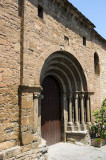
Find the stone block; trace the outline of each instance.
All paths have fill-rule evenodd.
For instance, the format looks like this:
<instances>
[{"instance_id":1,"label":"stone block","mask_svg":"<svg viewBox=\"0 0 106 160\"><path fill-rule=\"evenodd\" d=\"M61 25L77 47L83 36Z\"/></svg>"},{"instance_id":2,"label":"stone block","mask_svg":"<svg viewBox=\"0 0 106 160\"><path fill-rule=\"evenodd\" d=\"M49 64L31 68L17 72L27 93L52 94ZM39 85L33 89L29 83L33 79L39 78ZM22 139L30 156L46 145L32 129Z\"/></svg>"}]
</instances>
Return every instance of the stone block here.
<instances>
[{"instance_id":1,"label":"stone block","mask_svg":"<svg viewBox=\"0 0 106 160\"><path fill-rule=\"evenodd\" d=\"M0 143L0 150L1 150L13 147L13 145L14 147L16 143L14 142L16 141L5 141L7 142Z\"/></svg>"},{"instance_id":2,"label":"stone block","mask_svg":"<svg viewBox=\"0 0 106 160\"><path fill-rule=\"evenodd\" d=\"M10 134L8 134L7 138L8 136L8 140L18 140L19 133L17 132L13 132Z\"/></svg>"},{"instance_id":3,"label":"stone block","mask_svg":"<svg viewBox=\"0 0 106 160\"><path fill-rule=\"evenodd\" d=\"M23 145L31 144L33 139L32 134L33 133L27 132L23 132L22 135L22 141Z\"/></svg>"},{"instance_id":4,"label":"stone block","mask_svg":"<svg viewBox=\"0 0 106 160\"><path fill-rule=\"evenodd\" d=\"M7 135L3 133L0 135L0 142L2 142L6 141L7 137Z\"/></svg>"},{"instance_id":5,"label":"stone block","mask_svg":"<svg viewBox=\"0 0 106 160\"><path fill-rule=\"evenodd\" d=\"M33 116L24 116L26 117L22 117L21 121L21 125L24 126L33 125Z\"/></svg>"},{"instance_id":6,"label":"stone block","mask_svg":"<svg viewBox=\"0 0 106 160\"><path fill-rule=\"evenodd\" d=\"M33 148L38 149L38 144L39 146L38 142L34 142L33 144Z\"/></svg>"},{"instance_id":7,"label":"stone block","mask_svg":"<svg viewBox=\"0 0 106 160\"><path fill-rule=\"evenodd\" d=\"M19 147L15 147L13 148L8 150L5 154L5 159L9 159L10 158L15 157L21 153L21 148Z\"/></svg>"},{"instance_id":8,"label":"stone block","mask_svg":"<svg viewBox=\"0 0 106 160\"><path fill-rule=\"evenodd\" d=\"M66 138L67 142L74 142L72 143L80 142L84 144L88 144L86 145L90 144L90 136L88 132L86 131L75 131L71 132L66 132Z\"/></svg>"},{"instance_id":9,"label":"stone block","mask_svg":"<svg viewBox=\"0 0 106 160\"><path fill-rule=\"evenodd\" d=\"M23 152L21 153L26 152L32 149L32 144L28 144L28 145L23 146L21 150Z\"/></svg>"},{"instance_id":10,"label":"stone block","mask_svg":"<svg viewBox=\"0 0 106 160\"><path fill-rule=\"evenodd\" d=\"M33 102L32 101L28 101L24 100L23 102L22 100L22 108L29 108L29 109L33 106Z\"/></svg>"},{"instance_id":11,"label":"stone block","mask_svg":"<svg viewBox=\"0 0 106 160\"><path fill-rule=\"evenodd\" d=\"M21 124L22 126L26 126L29 125L28 120L27 122L27 117L22 117L21 120Z\"/></svg>"},{"instance_id":12,"label":"stone block","mask_svg":"<svg viewBox=\"0 0 106 160\"><path fill-rule=\"evenodd\" d=\"M0 72L0 82L2 82L2 74Z\"/></svg>"},{"instance_id":13,"label":"stone block","mask_svg":"<svg viewBox=\"0 0 106 160\"><path fill-rule=\"evenodd\" d=\"M29 48L37 49L37 47L35 43L31 42L29 44Z\"/></svg>"},{"instance_id":14,"label":"stone block","mask_svg":"<svg viewBox=\"0 0 106 160\"><path fill-rule=\"evenodd\" d=\"M23 116L21 117L28 116L32 116L33 115L33 111L32 108L28 108L26 109L22 109L21 115Z\"/></svg>"}]
</instances>

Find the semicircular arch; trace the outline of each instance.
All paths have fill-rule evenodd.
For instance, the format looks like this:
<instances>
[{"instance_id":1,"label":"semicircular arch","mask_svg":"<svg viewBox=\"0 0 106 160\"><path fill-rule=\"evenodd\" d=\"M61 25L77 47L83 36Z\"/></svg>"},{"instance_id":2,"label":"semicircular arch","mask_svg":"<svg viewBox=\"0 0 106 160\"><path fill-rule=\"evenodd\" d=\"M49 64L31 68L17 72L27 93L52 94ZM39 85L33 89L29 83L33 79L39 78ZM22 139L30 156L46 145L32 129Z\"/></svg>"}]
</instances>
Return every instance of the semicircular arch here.
<instances>
[{"instance_id":1,"label":"semicircular arch","mask_svg":"<svg viewBox=\"0 0 106 160\"><path fill-rule=\"evenodd\" d=\"M41 71L40 80L41 85L43 80L49 73L49 75L53 75L53 72L54 74L60 76L65 86L66 90L71 92L76 91L87 91L87 83L85 75L82 67L78 60L70 53L63 51L59 51L52 53L45 61ZM59 81L58 77L57 80ZM63 85L62 82L61 84Z\"/></svg>"}]
</instances>

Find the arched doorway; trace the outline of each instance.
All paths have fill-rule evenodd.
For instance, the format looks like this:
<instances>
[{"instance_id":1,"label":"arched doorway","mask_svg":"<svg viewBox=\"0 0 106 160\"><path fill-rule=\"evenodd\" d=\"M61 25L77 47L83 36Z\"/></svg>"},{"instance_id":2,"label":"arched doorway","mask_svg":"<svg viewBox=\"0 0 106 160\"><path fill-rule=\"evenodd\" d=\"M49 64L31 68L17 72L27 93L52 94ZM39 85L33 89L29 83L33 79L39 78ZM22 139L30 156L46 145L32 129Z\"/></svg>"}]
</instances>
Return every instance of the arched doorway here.
<instances>
[{"instance_id":1,"label":"arched doorway","mask_svg":"<svg viewBox=\"0 0 106 160\"><path fill-rule=\"evenodd\" d=\"M51 96L47 93L50 87L47 83L46 91L45 89L46 77L50 76L55 78L55 82L56 80L59 85L60 97L58 97L58 100L61 96L61 133L62 141L66 141L76 133L78 135L78 139L81 134L85 134L89 127L91 120L91 112L90 99L90 95L91 93L87 91L87 83L83 68L82 67L78 60L70 53L63 51L58 51L56 52L51 54L45 61L43 67L41 71L40 81L41 85L46 92L44 94L48 96L47 97ZM42 101L41 110L42 110L41 119L43 118L42 115L47 111L43 110L43 103ZM50 134L50 139L54 139L55 138L51 136L52 134L51 132ZM43 133L43 129L42 131L42 135L44 139L46 139ZM47 105L46 101L44 105ZM56 98L55 96L54 103ZM55 142L52 143L56 143L56 140ZM52 94L52 89L51 92Z\"/></svg>"},{"instance_id":2,"label":"arched doorway","mask_svg":"<svg viewBox=\"0 0 106 160\"><path fill-rule=\"evenodd\" d=\"M60 96L60 88L58 83L55 78L51 76L47 76L43 81L42 85L43 89L42 95L43 93L44 97L41 103L41 127L42 137L47 141L47 145L50 145L61 141L61 117Z\"/></svg>"}]
</instances>

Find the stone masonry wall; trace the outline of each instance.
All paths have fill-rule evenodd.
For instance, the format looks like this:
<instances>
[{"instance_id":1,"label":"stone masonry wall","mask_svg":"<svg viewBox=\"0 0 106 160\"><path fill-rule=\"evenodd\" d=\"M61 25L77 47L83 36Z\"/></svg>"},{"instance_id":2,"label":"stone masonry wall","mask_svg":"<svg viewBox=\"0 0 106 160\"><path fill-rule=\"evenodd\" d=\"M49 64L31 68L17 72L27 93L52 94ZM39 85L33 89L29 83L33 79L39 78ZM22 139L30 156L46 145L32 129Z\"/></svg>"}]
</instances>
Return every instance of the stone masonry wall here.
<instances>
[{"instance_id":1,"label":"stone masonry wall","mask_svg":"<svg viewBox=\"0 0 106 160\"><path fill-rule=\"evenodd\" d=\"M100 79L101 93L101 101L105 99L103 98L106 98L106 52L102 52L102 54L100 56L100 68L101 70Z\"/></svg>"},{"instance_id":2,"label":"stone masonry wall","mask_svg":"<svg viewBox=\"0 0 106 160\"><path fill-rule=\"evenodd\" d=\"M84 70L87 80L88 86L88 90L91 91L95 92L94 96L92 98L92 104L93 108L97 108L100 107L102 101L106 95L105 92L104 84L105 78L104 70L105 66L105 58L106 49L104 45L95 35L94 33L78 22L75 18L71 18L70 14L65 12L65 9L58 6L57 3L52 3L52 1L50 0L51 1L46 0L45 2L40 0L39 4L43 6L44 10L44 18L42 19L38 17L38 1L34 1L28 0L25 5L25 39L25 43L24 70L24 83L27 84L39 84L40 79L40 75L42 67L46 58L52 53L60 50L60 45L64 45L65 49L65 51L67 51L72 54L78 59ZM97 52L99 56L101 69L100 76L95 75L94 68L94 53ZM83 36L87 37L87 42L86 46L84 46L82 40ZM64 36L67 36L69 39L69 46L64 40Z\"/></svg>"},{"instance_id":3,"label":"stone masonry wall","mask_svg":"<svg viewBox=\"0 0 106 160\"><path fill-rule=\"evenodd\" d=\"M80 63L83 69L86 76L89 91L95 92L94 96L92 96L92 109L95 109L101 106L102 101L106 96L106 47L98 37L92 30L87 29L87 27L81 24L75 17L71 17L69 13L65 11L64 7L60 7L57 3L52 3L52 0L25 0L24 6L20 5L21 0L0 0L0 160L25 159L46 159L46 155L47 149L46 143L41 139L40 126L40 119L41 117L39 112L39 117L35 121L38 126L34 132L33 106L34 108L34 94L35 90L29 88L25 91L20 90L20 86L23 84L27 86L36 86L40 85L40 76L42 67L47 57L53 53L60 50L60 45L64 45L64 49L76 57ZM100 75L95 75L94 68L94 52L98 53L100 62ZM44 18L42 19L38 17L38 2L44 9ZM87 37L87 42L86 46L83 45L83 36ZM69 39L69 44L64 40L64 36L67 36ZM24 7L24 12L21 12L21 7Z\"/></svg>"},{"instance_id":4,"label":"stone masonry wall","mask_svg":"<svg viewBox=\"0 0 106 160\"><path fill-rule=\"evenodd\" d=\"M22 42L21 44L22 35L20 35L22 31L21 25L22 21L21 12L21 1L19 0L1 0L0 3L0 160L11 159L27 159L39 159L40 158L45 159L45 153L47 152L46 143L41 140L37 134L33 135L33 115L32 117L33 109L33 92L21 92L19 86L21 82L22 77L22 74L20 70L22 62L21 63Z\"/></svg>"},{"instance_id":5,"label":"stone masonry wall","mask_svg":"<svg viewBox=\"0 0 106 160\"><path fill-rule=\"evenodd\" d=\"M18 143L18 132L19 128L18 119L19 114L18 99L18 87L20 80L20 64L19 66L20 58L20 42L19 44L20 38L20 18L18 15L18 1L16 0L1 0L0 3L0 150L16 146Z\"/></svg>"}]
</instances>

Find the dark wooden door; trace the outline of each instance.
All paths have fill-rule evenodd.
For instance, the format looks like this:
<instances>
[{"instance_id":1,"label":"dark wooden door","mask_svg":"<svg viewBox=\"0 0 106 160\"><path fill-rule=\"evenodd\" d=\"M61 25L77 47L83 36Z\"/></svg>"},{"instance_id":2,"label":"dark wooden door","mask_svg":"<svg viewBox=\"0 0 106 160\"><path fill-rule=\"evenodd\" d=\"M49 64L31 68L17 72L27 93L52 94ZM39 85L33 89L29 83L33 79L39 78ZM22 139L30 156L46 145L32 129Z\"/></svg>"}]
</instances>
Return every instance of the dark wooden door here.
<instances>
[{"instance_id":1,"label":"dark wooden door","mask_svg":"<svg viewBox=\"0 0 106 160\"><path fill-rule=\"evenodd\" d=\"M42 99L41 106L41 127L42 137L47 141L47 145L55 144L56 143L61 141L61 119L60 102L60 97L59 86L57 82L53 77L49 76L47 76L44 80L42 85L43 89L43 90L42 94L44 95L44 99Z\"/></svg>"}]
</instances>

